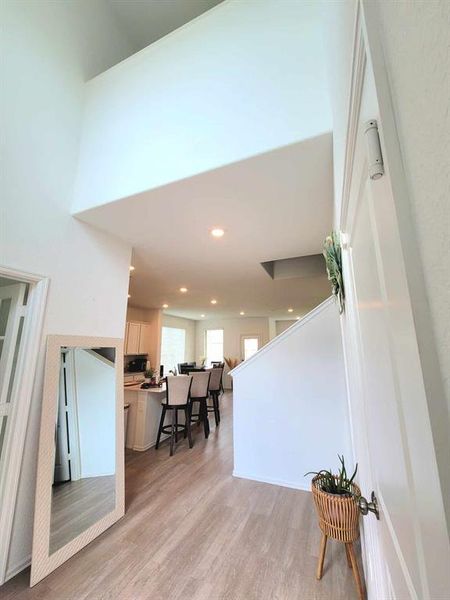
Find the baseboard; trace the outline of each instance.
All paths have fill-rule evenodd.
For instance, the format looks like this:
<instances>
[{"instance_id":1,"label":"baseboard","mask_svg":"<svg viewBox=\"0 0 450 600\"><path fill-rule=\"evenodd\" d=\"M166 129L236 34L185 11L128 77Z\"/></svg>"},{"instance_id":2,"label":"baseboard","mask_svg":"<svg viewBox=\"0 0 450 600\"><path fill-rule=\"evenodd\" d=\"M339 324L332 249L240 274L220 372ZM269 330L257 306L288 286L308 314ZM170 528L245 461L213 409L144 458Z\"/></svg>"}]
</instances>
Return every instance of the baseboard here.
<instances>
[{"instance_id":1,"label":"baseboard","mask_svg":"<svg viewBox=\"0 0 450 600\"><path fill-rule=\"evenodd\" d=\"M25 569L30 566L31 562L31 554L23 559L18 563L14 566L7 569L6 575L5 578L5 582L12 578Z\"/></svg>"},{"instance_id":2,"label":"baseboard","mask_svg":"<svg viewBox=\"0 0 450 600\"><path fill-rule=\"evenodd\" d=\"M233 477L251 480L278 486L310 492L310 486L307 484L300 484L296 482L288 481L279 479L262 477L246 473L239 472L235 470L233 472Z\"/></svg>"}]
</instances>

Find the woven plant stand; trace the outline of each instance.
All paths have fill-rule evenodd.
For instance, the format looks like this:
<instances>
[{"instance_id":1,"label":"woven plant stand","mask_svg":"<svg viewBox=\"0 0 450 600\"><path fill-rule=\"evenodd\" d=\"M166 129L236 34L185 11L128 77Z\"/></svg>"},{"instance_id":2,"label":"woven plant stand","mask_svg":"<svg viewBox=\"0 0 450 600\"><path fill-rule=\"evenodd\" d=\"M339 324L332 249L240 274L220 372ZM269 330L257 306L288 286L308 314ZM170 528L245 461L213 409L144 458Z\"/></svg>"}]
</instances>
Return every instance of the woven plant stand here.
<instances>
[{"instance_id":1,"label":"woven plant stand","mask_svg":"<svg viewBox=\"0 0 450 600\"><path fill-rule=\"evenodd\" d=\"M357 562L353 544L359 537L359 508L357 502L353 496L346 496L331 494L321 490L321 475L317 475L312 480L311 484L314 501L319 521L319 526L322 532L320 551L316 575L318 580L322 579L323 568L328 538L333 539L345 544L348 567L352 569L358 593L359 600L365 600L365 593ZM361 489L355 484L351 484L352 493L359 497Z\"/></svg>"}]
</instances>

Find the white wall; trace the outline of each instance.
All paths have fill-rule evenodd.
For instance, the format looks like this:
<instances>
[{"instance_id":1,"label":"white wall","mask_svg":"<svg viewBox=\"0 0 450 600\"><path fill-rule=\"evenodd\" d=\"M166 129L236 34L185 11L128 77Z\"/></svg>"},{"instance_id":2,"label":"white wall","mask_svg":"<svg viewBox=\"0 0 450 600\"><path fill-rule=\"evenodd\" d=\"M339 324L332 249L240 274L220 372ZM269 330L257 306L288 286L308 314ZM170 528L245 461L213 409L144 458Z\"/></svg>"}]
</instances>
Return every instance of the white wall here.
<instances>
[{"instance_id":1,"label":"white wall","mask_svg":"<svg viewBox=\"0 0 450 600\"><path fill-rule=\"evenodd\" d=\"M276 320L275 325L276 335L280 335L282 333L292 325L297 322L295 321L297 320Z\"/></svg>"},{"instance_id":2,"label":"white wall","mask_svg":"<svg viewBox=\"0 0 450 600\"><path fill-rule=\"evenodd\" d=\"M81 478L111 475L115 474L116 447L115 443L116 391L116 376L114 364L83 349L79 348L75 350L75 372L76 400L78 424L81 471Z\"/></svg>"},{"instance_id":3,"label":"white wall","mask_svg":"<svg viewBox=\"0 0 450 600\"><path fill-rule=\"evenodd\" d=\"M448 25L450 17L450 4L445 0L430 2L371 2L366 25L370 32L379 36L389 83L408 194L408 205L402 206L401 229L409 282L432 429L449 526L450 522L450 472L447 459L450 453L449 430L450 388L450 308L448 300L450 281L448 232L450 228L450 211L448 201L448 186L449 176L448 157L450 153L448 98L449 80L448 55ZM349 89L350 85L355 0L340 0L329 5L327 38L334 135L335 194L335 225L339 226Z\"/></svg>"},{"instance_id":4,"label":"white wall","mask_svg":"<svg viewBox=\"0 0 450 600\"><path fill-rule=\"evenodd\" d=\"M341 203L347 127L347 115L349 102L355 20L357 0L338 0L327 4L327 9L324 13L325 25L324 29L325 45L327 49L327 71L333 123L333 158L334 190L334 227L339 230L339 222Z\"/></svg>"},{"instance_id":5,"label":"white wall","mask_svg":"<svg viewBox=\"0 0 450 600\"><path fill-rule=\"evenodd\" d=\"M255 317L244 317L235 319L212 319L197 321L196 332L196 360L200 361L202 357L206 357L205 333L207 329L224 329L224 357L242 358L241 343L241 335L255 334L260 336L261 346L265 345L269 340L269 319L263 317L259 318ZM227 374L228 368L225 364L223 383L225 388L231 388L231 377Z\"/></svg>"},{"instance_id":6,"label":"white wall","mask_svg":"<svg viewBox=\"0 0 450 600\"><path fill-rule=\"evenodd\" d=\"M128 55L132 48L121 36L104 3L100 1L37 2L24 0L1 2L3 31L1 52L2 84L1 102L2 184L2 231L0 237L0 264L44 275L51 279L40 358L31 407L8 569L10 573L25 565L31 550L36 460L41 399L45 336L49 333L123 337L127 296L130 249L127 245L74 220L69 213L77 160L84 98L84 80Z\"/></svg>"},{"instance_id":7,"label":"white wall","mask_svg":"<svg viewBox=\"0 0 450 600\"><path fill-rule=\"evenodd\" d=\"M235 369L233 378L234 392L234 475L301 489L309 489L309 478L303 478L304 473L332 467L338 463L337 454L344 454L350 464L352 455L350 440L344 365L338 309L334 301L328 300L279 337L273 340L259 353Z\"/></svg>"},{"instance_id":8,"label":"white wall","mask_svg":"<svg viewBox=\"0 0 450 600\"><path fill-rule=\"evenodd\" d=\"M313 2L280 2L276 0L228 0L91 81L88 86L88 99L74 209L75 212L121 198L330 131L331 122L320 16Z\"/></svg>"},{"instance_id":9,"label":"white wall","mask_svg":"<svg viewBox=\"0 0 450 600\"><path fill-rule=\"evenodd\" d=\"M196 361L196 320L182 318L169 315L163 315L162 320L162 327L171 327L185 330L185 362L192 362Z\"/></svg>"}]
</instances>

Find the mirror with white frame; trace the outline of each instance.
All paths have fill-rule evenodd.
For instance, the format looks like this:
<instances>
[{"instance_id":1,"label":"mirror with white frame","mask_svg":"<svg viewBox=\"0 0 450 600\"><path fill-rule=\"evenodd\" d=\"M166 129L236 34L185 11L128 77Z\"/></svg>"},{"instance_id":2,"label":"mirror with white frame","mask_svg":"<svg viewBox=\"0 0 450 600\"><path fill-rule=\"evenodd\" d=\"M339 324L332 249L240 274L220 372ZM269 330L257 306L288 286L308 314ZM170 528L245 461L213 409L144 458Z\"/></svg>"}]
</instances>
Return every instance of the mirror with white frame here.
<instances>
[{"instance_id":1,"label":"mirror with white frame","mask_svg":"<svg viewBox=\"0 0 450 600\"><path fill-rule=\"evenodd\" d=\"M103 338L82 338L71 336L50 336L48 338L39 452L31 581L32 586L87 544L124 514L123 427L122 340Z\"/></svg>"}]
</instances>

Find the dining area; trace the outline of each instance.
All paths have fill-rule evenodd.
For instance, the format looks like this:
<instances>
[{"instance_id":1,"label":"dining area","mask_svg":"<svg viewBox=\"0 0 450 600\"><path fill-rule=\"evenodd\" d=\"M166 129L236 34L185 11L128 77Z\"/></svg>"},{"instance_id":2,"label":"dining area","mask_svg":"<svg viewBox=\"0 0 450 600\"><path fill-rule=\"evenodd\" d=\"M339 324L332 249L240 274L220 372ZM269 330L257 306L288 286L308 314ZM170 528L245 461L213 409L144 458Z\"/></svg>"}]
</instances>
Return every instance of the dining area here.
<instances>
[{"instance_id":1,"label":"dining area","mask_svg":"<svg viewBox=\"0 0 450 600\"><path fill-rule=\"evenodd\" d=\"M125 447L134 451L145 451L154 446L157 451L163 446L169 446L169 453L172 457L180 440L187 440L189 448L193 448L198 429L207 440L211 431L210 415L216 427L220 426L220 400L223 393L223 379L224 363L216 361L208 369L203 365L198 366L194 363L179 363L178 369L159 379L154 378L151 382L138 383L124 388L124 400L128 415L125 421Z\"/></svg>"}]
</instances>

